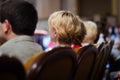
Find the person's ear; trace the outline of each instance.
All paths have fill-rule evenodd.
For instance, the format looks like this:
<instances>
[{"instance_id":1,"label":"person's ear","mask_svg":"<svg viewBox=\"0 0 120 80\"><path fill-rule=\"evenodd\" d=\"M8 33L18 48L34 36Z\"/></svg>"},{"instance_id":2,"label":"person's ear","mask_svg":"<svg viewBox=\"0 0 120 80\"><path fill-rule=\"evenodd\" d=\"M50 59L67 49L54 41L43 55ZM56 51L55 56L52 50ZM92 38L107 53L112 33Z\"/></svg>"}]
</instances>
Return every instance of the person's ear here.
<instances>
[{"instance_id":1,"label":"person's ear","mask_svg":"<svg viewBox=\"0 0 120 80\"><path fill-rule=\"evenodd\" d=\"M11 27L11 26L10 22L6 19L3 24L4 24L4 25L3 29L4 33L8 33L10 31Z\"/></svg>"},{"instance_id":2,"label":"person's ear","mask_svg":"<svg viewBox=\"0 0 120 80\"><path fill-rule=\"evenodd\" d=\"M53 27L53 34L55 38L57 35L57 33L55 29Z\"/></svg>"}]
</instances>

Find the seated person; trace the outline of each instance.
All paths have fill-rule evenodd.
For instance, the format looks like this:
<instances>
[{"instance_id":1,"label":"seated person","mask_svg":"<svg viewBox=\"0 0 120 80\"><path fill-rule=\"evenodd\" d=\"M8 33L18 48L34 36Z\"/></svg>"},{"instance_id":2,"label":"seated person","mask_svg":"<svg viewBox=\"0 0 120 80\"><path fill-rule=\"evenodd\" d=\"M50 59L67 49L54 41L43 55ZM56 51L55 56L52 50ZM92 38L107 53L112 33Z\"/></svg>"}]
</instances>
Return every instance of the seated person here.
<instances>
[{"instance_id":1,"label":"seated person","mask_svg":"<svg viewBox=\"0 0 120 80\"><path fill-rule=\"evenodd\" d=\"M77 46L77 49L81 47L81 44L80 44L82 41L86 32L85 29L82 19L81 21L80 18L74 14L70 12L64 11L58 11L53 13L52 13L49 18L48 20L49 28L50 35L51 39L51 42L49 46L50 46L52 47L49 49L45 50L47 51L52 50L50 49L56 47L60 46L61 47L69 47L73 46L72 47L75 51ZM29 59L28 61L25 65L26 70L29 70L29 68L31 64L35 59L38 55L36 56L31 57L30 61Z\"/></svg>"},{"instance_id":2,"label":"seated person","mask_svg":"<svg viewBox=\"0 0 120 80\"><path fill-rule=\"evenodd\" d=\"M55 42L56 46L69 47L73 46L72 47L76 52L75 47L76 49L75 45L79 46L80 47L81 47L81 43L86 33L86 32L83 22L79 17L72 13L68 11L59 11L52 13L49 18L48 20L49 28L50 35L51 39L51 41Z\"/></svg>"},{"instance_id":3,"label":"seated person","mask_svg":"<svg viewBox=\"0 0 120 80\"><path fill-rule=\"evenodd\" d=\"M0 55L2 54L6 54L11 56L11 55L16 57L22 61L22 63L24 63L32 56L38 52L42 52L42 49L40 45L34 42L33 36L35 28L36 28L37 21L38 19L37 12L33 5L25 1L13 0L5 0L6 2L3 1L3 3L0 8L1 8L0 15L0 38L6 39L6 42L0 46Z\"/></svg>"},{"instance_id":4,"label":"seated person","mask_svg":"<svg viewBox=\"0 0 120 80\"><path fill-rule=\"evenodd\" d=\"M91 21L84 21L85 26L86 30L86 34L84 39L82 43L82 46L86 46L90 44L96 44L94 42L96 39L98 35L98 28L95 22Z\"/></svg>"}]
</instances>

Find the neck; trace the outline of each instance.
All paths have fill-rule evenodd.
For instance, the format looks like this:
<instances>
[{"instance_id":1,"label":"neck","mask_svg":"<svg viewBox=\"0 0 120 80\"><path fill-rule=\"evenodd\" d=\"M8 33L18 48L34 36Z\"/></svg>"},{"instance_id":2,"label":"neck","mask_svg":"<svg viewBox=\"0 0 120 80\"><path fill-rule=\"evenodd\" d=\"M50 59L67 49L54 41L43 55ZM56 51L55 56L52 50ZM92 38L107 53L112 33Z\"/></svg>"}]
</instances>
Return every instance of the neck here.
<instances>
[{"instance_id":1,"label":"neck","mask_svg":"<svg viewBox=\"0 0 120 80\"><path fill-rule=\"evenodd\" d=\"M71 47L71 45L70 44L66 44L57 42L56 44L57 46L66 47Z\"/></svg>"},{"instance_id":2,"label":"neck","mask_svg":"<svg viewBox=\"0 0 120 80\"><path fill-rule=\"evenodd\" d=\"M8 35L7 40L9 40L15 38L19 36L20 36L22 35L18 35L14 33L10 33L12 34Z\"/></svg>"},{"instance_id":3,"label":"neck","mask_svg":"<svg viewBox=\"0 0 120 80\"><path fill-rule=\"evenodd\" d=\"M95 42L91 41L83 41L83 44L90 43L88 44L93 44Z\"/></svg>"}]
</instances>

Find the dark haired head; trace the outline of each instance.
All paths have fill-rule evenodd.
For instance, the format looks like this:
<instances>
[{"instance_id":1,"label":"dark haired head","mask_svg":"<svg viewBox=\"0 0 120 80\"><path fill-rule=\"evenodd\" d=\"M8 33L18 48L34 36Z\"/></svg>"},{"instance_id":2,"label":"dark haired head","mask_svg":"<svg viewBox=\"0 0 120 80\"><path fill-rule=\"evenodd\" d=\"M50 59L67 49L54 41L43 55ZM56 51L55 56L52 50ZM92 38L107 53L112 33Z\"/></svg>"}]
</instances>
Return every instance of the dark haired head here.
<instances>
[{"instance_id":1,"label":"dark haired head","mask_svg":"<svg viewBox=\"0 0 120 80\"><path fill-rule=\"evenodd\" d=\"M34 31L36 27L37 19L38 21L37 12L33 5L25 1L17 0L6 0L2 2L0 6L0 22L2 22L2 23L7 19L11 25L12 26L12 30L15 34L22 35L33 35Z\"/></svg>"},{"instance_id":2,"label":"dark haired head","mask_svg":"<svg viewBox=\"0 0 120 80\"><path fill-rule=\"evenodd\" d=\"M18 80L25 80L26 78L26 74L23 64L20 62L22 61L20 61L15 57L11 56L11 57L7 55L1 55L0 58L0 80L8 80L8 78L13 78L11 79L16 78L15 80L17 79Z\"/></svg>"}]
</instances>

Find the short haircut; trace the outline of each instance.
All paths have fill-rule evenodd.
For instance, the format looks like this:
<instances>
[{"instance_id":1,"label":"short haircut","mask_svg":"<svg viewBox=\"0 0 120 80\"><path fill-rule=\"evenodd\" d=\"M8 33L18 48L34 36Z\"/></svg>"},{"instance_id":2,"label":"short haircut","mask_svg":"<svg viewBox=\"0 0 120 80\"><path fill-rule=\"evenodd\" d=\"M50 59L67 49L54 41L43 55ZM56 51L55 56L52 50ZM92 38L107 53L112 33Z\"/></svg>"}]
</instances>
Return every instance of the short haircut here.
<instances>
[{"instance_id":1,"label":"short haircut","mask_svg":"<svg viewBox=\"0 0 120 80\"><path fill-rule=\"evenodd\" d=\"M51 14L48 20L49 27L51 27L55 29L58 36L58 39L57 39L60 43L71 44L80 44L82 41L85 35L86 31L84 25L82 21L79 17L72 13L68 11L56 11L58 12L53 12L55 13Z\"/></svg>"},{"instance_id":2,"label":"short haircut","mask_svg":"<svg viewBox=\"0 0 120 80\"><path fill-rule=\"evenodd\" d=\"M95 22L91 21L85 21L84 24L85 24L86 32L85 39L84 37L83 43L87 43L85 42L90 43L94 43L94 40L96 40L98 32L97 24Z\"/></svg>"},{"instance_id":3,"label":"short haircut","mask_svg":"<svg viewBox=\"0 0 120 80\"><path fill-rule=\"evenodd\" d=\"M19 0L5 0L7 1L3 1L0 6L0 22L2 23L7 19L10 23L12 27L12 31L16 34L23 35L32 35L34 34L34 30L35 30L38 18L36 9L35 9L33 5L25 1Z\"/></svg>"},{"instance_id":4,"label":"short haircut","mask_svg":"<svg viewBox=\"0 0 120 80\"><path fill-rule=\"evenodd\" d=\"M8 79L10 75L11 78L14 78L15 77L16 78L18 79L17 80L21 80L26 80L26 73L23 65L20 60L19 61L16 57L12 56L4 55L0 55L0 79L2 80L6 79L4 80L9 80L5 78L7 77ZM14 79L15 80L16 79Z\"/></svg>"}]
</instances>

